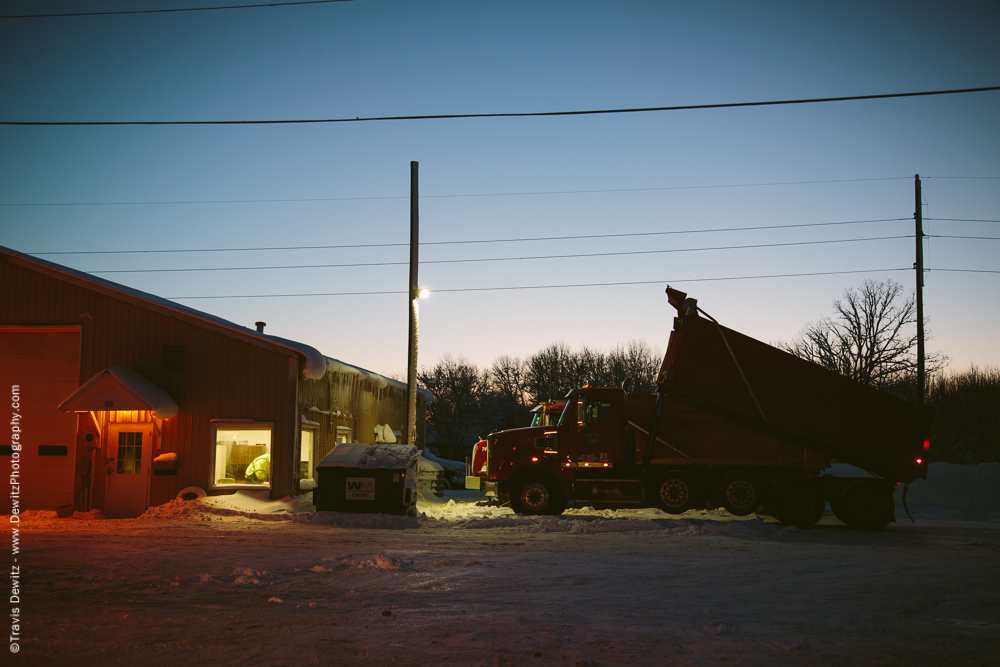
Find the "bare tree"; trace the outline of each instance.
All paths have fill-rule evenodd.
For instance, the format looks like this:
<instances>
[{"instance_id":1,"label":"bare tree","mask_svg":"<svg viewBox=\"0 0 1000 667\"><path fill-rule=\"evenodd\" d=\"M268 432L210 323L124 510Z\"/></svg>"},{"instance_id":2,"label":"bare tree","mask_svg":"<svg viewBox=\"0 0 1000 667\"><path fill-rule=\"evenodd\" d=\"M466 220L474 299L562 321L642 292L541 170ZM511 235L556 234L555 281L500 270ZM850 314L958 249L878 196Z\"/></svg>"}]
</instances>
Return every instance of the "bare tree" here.
<instances>
[{"instance_id":1,"label":"bare tree","mask_svg":"<svg viewBox=\"0 0 1000 667\"><path fill-rule=\"evenodd\" d=\"M834 315L809 324L789 343L777 343L782 349L864 383L885 389L907 383L916 371L916 317L914 296L906 294L902 285L891 280L881 282L865 280L859 288L846 288L843 298L834 302ZM947 360L942 354L926 354L926 367L929 373L940 369Z\"/></svg>"},{"instance_id":2,"label":"bare tree","mask_svg":"<svg viewBox=\"0 0 1000 667\"><path fill-rule=\"evenodd\" d=\"M570 390L575 387L571 378L573 366L570 348L563 342L553 344L530 356L526 361L526 383L529 397L532 403L545 401L563 397Z\"/></svg>"},{"instance_id":3,"label":"bare tree","mask_svg":"<svg viewBox=\"0 0 1000 667\"><path fill-rule=\"evenodd\" d=\"M482 430L480 410L486 383L485 374L463 358L456 360L447 355L431 369L425 369L418 374L420 384L434 394L434 400L429 405L427 411L427 423L432 427L443 455L460 460L477 440L477 431Z\"/></svg>"},{"instance_id":4,"label":"bare tree","mask_svg":"<svg viewBox=\"0 0 1000 667\"><path fill-rule=\"evenodd\" d=\"M503 355L495 359L488 373L489 386L492 391L504 396L508 396L519 405L526 405L527 376L525 363L518 358Z\"/></svg>"},{"instance_id":5,"label":"bare tree","mask_svg":"<svg viewBox=\"0 0 1000 667\"><path fill-rule=\"evenodd\" d=\"M526 426L530 419L530 413L527 403L527 389L526 364L519 359L504 355L496 359L491 367L486 373L486 391L481 401L483 421L489 427L488 431L516 428Z\"/></svg>"},{"instance_id":6,"label":"bare tree","mask_svg":"<svg viewBox=\"0 0 1000 667\"><path fill-rule=\"evenodd\" d=\"M637 393L652 393L656 390L655 379L658 372L662 356L658 350L650 348L645 340L632 340L625 346L619 345L607 354L607 374L602 380L602 384L613 386L620 386L627 378L632 381L630 391Z\"/></svg>"}]
</instances>

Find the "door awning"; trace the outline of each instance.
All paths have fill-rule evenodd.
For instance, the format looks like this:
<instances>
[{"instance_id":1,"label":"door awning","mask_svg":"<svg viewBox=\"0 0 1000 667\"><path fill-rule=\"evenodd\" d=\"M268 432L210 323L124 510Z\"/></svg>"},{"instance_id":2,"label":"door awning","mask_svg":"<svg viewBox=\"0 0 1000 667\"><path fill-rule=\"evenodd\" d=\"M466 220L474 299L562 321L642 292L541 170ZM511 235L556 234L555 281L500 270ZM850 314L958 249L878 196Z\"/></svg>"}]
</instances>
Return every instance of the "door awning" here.
<instances>
[{"instance_id":1,"label":"door awning","mask_svg":"<svg viewBox=\"0 0 1000 667\"><path fill-rule=\"evenodd\" d=\"M125 410L147 410L157 419L168 419L178 414L178 407L175 401L163 390L132 369L121 367L109 367L96 374L81 386L59 405L60 410L70 412Z\"/></svg>"}]
</instances>

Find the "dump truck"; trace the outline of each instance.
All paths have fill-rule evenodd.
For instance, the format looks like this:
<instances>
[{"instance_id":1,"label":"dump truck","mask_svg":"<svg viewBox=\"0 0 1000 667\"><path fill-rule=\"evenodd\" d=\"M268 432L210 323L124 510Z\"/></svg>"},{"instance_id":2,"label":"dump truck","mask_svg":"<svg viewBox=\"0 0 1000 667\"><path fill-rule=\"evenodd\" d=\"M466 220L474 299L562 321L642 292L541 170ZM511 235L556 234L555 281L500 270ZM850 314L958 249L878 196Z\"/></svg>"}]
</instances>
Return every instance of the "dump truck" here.
<instances>
[{"instance_id":1,"label":"dump truck","mask_svg":"<svg viewBox=\"0 0 1000 667\"><path fill-rule=\"evenodd\" d=\"M473 447L472 455L466 462L466 489L481 490L480 474L485 470L487 440L480 440ZM546 401L538 404L531 410L532 420L529 426L534 427L555 425L561 416L566 404L564 400L558 401Z\"/></svg>"},{"instance_id":2,"label":"dump truck","mask_svg":"<svg viewBox=\"0 0 1000 667\"><path fill-rule=\"evenodd\" d=\"M486 465L467 485L508 501L516 512L530 514L560 514L571 501L611 507L657 506L672 515L707 506L721 507L738 516L761 510L788 524L809 528L823 516L828 501L835 516L851 527L876 530L895 520L895 486L927 477L931 410L880 391L720 325L682 292L668 288L668 297L677 314L653 394L630 394L626 388L584 386L569 392L557 424L490 433L486 443ZM865 470L870 476L847 477L822 474L833 459Z\"/></svg>"}]
</instances>

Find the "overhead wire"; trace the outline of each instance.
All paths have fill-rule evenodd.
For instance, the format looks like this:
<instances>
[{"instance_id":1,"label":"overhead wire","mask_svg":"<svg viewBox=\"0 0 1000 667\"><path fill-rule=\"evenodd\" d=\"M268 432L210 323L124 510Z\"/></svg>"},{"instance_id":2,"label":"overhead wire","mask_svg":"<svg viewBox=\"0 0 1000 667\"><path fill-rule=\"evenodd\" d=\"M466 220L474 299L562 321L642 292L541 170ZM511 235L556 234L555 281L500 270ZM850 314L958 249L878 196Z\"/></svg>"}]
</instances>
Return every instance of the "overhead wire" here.
<instances>
[{"instance_id":1,"label":"overhead wire","mask_svg":"<svg viewBox=\"0 0 1000 667\"><path fill-rule=\"evenodd\" d=\"M501 118L549 117L623 114L774 106L906 98L976 93L1000 90L999 85L972 88L863 95L726 103L680 105L649 107L530 112L456 113L414 115L297 119L153 121L14 121L0 120L0 125L25 126L140 126L245 125L315 124L394 121Z\"/></svg>"},{"instance_id":2,"label":"overhead wire","mask_svg":"<svg viewBox=\"0 0 1000 667\"><path fill-rule=\"evenodd\" d=\"M1000 270L971 269L961 269L939 268L927 268L926 271L954 272L971 273L981 273L1000 274Z\"/></svg>"},{"instance_id":3,"label":"overhead wire","mask_svg":"<svg viewBox=\"0 0 1000 667\"><path fill-rule=\"evenodd\" d=\"M583 283L552 285L505 286L473 288L451 288L435 289L433 293L479 292L490 291L506 291L592 287L639 285L717 281L762 279L867 273L911 271L911 267L896 268L798 273L740 276L642 281L627 281L596 283ZM248 295L228 295L182 296L166 297L171 300L265 298L348 296L394 295L407 294L406 290L323 293L256 294Z\"/></svg>"},{"instance_id":4,"label":"overhead wire","mask_svg":"<svg viewBox=\"0 0 1000 667\"><path fill-rule=\"evenodd\" d=\"M1000 237L967 236L947 235L941 235L925 234L924 237L934 238L957 239L982 240L1000 240Z\"/></svg>"},{"instance_id":5,"label":"overhead wire","mask_svg":"<svg viewBox=\"0 0 1000 667\"><path fill-rule=\"evenodd\" d=\"M279 2L260 4L250 4L223 6L140 10L129 10L94 12L84 12L49 14L15 15L0 15L0 19L49 18L118 15L141 14L154 14L188 12L261 8L281 7L286 6L327 4L353 1L351 0L302 0L298 1Z\"/></svg>"},{"instance_id":6,"label":"overhead wire","mask_svg":"<svg viewBox=\"0 0 1000 667\"><path fill-rule=\"evenodd\" d=\"M800 246L901 239L909 239L912 235L895 235L891 236L759 244L748 244L694 248L675 248L656 250L626 251L540 255L517 257L448 259L440 260L423 260L421 265L495 262L506 261L524 261L581 258L660 254L676 253ZM88 271L96 275L131 273L170 273L193 272L270 270L330 268L348 268L409 265L409 261L396 261L392 262L372 262L337 264L292 265L276 266L228 267L145 269L106 270Z\"/></svg>"},{"instance_id":7,"label":"overhead wire","mask_svg":"<svg viewBox=\"0 0 1000 667\"><path fill-rule=\"evenodd\" d=\"M905 180L912 180L910 176L882 177L748 183L645 187L639 188L615 188L479 193L422 194L421 199L470 198L618 193L687 190L784 186ZM0 203L0 207L123 206L232 204L255 203L300 203L346 201L373 201L409 199L410 195L383 195L382 196L340 197L278 198L199 200L119 201L91 202L50 202ZM923 178L954 179L1000 179L993 176L941 176ZM942 220L1000 222L995 220L973 220L942 218L923 218Z\"/></svg>"},{"instance_id":8,"label":"overhead wire","mask_svg":"<svg viewBox=\"0 0 1000 667\"><path fill-rule=\"evenodd\" d=\"M945 221L968 222L1000 223L1000 220L986 219L968 219L946 218L932 218L924 217L923 220L928 221Z\"/></svg>"},{"instance_id":9,"label":"overhead wire","mask_svg":"<svg viewBox=\"0 0 1000 667\"><path fill-rule=\"evenodd\" d=\"M608 238L617 238L746 231L801 228L902 221L912 218L884 218L878 219L823 222L817 223L799 223L787 225L773 225L700 229L677 230L607 234L574 235L467 240L435 241L422 241L419 246L528 242ZM356 244L227 248L123 250L34 252L25 254L36 256L69 255L96 255L229 252L271 251L408 247L409 243Z\"/></svg>"},{"instance_id":10,"label":"overhead wire","mask_svg":"<svg viewBox=\"0 0 1000 667\"><path fill-rule=\"evenodd\" d=\"M902 180L911 180L911 176L847 179L839 179L733 184L713 184L703 185L591 189L486 193L422 194L421 199L467 198L593 194L734 188L801 185ZM336 201L372 201L410 199L410 195L391 195L387 196L290 198L237 199L219 200L183 200L116 202L52 202L0 203L0 207L91 206L120 206L225 204L248 203L302 203Z\"/></svg>"}]
</instances>

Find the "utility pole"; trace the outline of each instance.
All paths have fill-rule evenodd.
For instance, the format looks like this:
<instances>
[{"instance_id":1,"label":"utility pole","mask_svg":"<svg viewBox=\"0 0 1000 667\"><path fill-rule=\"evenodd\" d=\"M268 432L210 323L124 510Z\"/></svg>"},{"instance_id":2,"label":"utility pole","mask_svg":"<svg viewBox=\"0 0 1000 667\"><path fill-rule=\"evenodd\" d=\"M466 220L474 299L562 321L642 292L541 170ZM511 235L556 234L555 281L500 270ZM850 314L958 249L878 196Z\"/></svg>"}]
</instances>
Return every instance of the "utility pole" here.
<instances>
[{"instance_id":1,"label":"utility pole","mask_svg":"<svg viewBox=\"0 0 1000 667\"><path fill-rule=\"evenodd\" d=\"M408 400L407 423L407 444L417 445L416 439L417 427L416 421L417 373L418 306L419 293L418 282L419 213L418 162L411 160L410 227L410 264L408 297L409 303L408 365L407 382Z\"/></svg>"},{"instance_id":2,"label":"utility pole","mask_svg":"<svg viewBox=\"0 0 1000 667\"><path fill-rule=\"evenodd\" d=\"M916 270L916 292L917 344L917 403L923 406L925 399L925 362L923 301L922 294L924 274L923 254L922 206L921 183L919 174L915 174L915 211L914 215L915 223L916 259L914 266Z\"/></svg>"}]
</instances>

